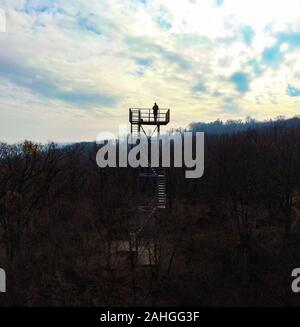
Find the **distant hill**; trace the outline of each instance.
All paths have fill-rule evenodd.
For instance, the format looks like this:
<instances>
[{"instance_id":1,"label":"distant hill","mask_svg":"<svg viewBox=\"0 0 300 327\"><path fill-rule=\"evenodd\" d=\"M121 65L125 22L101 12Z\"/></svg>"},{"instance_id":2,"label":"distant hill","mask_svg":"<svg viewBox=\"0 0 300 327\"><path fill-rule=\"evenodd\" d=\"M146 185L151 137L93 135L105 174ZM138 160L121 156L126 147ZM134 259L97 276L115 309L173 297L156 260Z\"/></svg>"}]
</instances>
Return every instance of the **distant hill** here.
<instances>
[{"instance_id":1,"label":"distant hill","mask_svg":"<svg viewBox=\"0 0 300 327\"><path fill-rule=\"evenodd\" d=\"M258 129L277 126L286 127L300 127L300 118L299 116L287 119L283 117L278 117L274 120L258 121L249 117L245 121L239 120L228 120L225 122L218 120L209 123L201 122L197 122L191 123L188 129L194 132L203 132L209 134L224 134L229 133L229 134L233 133L247 130L252 129Z\"/></svg>"}]
</instances>

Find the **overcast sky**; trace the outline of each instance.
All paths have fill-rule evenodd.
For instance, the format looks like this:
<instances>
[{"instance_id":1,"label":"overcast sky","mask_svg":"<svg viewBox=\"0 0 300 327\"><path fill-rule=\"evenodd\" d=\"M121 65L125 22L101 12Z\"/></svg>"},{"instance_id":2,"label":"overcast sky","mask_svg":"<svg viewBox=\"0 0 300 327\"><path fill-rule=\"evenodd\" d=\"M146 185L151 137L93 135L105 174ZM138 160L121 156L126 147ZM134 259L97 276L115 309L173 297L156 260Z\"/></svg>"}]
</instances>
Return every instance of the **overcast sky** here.
<instances>
[{"instance_id":1,"label":"overcast sky","mask_svg":"<svg viewBox=\"0 0 300 327\"><path fill-rule=\"evenodd\" d=\"M237 119L251 116L258 119L273 118L279 115L292 116L299 114L300 86L300 0L41 0L0 0L0 7L6 12L7 32L0 34L0 140L10 142L28 139L43 142L50 140L62 142L86 140L94 140L100 131L116 131L119 124L128 122L128 107L152 107L154 100L162 107L170 107L172 111L172 127L185 126L194 121L209 121L217 119Z\"/></svg>"}]
</instances>

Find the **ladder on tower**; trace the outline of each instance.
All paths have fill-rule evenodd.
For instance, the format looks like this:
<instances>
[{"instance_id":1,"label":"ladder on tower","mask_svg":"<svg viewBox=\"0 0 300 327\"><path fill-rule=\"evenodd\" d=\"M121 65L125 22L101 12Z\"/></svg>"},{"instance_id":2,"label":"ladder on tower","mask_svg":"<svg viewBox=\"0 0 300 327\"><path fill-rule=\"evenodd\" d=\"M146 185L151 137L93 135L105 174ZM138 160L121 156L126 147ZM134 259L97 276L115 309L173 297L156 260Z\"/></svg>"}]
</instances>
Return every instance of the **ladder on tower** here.
<instances>
[{"instance_id":1,"label":"ladder on tower","mask_svg":"<svg viewBox=\"0 0 300 327\"><path fill-rule=\"evenodd\" d=\"M165 209L166 207L166 201L167 197L166 192L166 172L164 168L153 168L154 171L157 177L156 189L157 203L157 209Z\"/></svg>"}]
</instances>

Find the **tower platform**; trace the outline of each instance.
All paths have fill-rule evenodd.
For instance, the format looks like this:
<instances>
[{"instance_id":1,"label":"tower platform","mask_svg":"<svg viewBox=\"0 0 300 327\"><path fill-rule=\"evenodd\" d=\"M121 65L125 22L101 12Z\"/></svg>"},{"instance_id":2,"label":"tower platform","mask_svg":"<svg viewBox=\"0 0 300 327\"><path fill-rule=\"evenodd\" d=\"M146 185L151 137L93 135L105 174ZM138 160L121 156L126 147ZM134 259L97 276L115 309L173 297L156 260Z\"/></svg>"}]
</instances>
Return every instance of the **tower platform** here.
<instances>
[{"instance_id":1,"label":"tower platform","mask_svg":"<svg viewBox=\"0 0 300 327\"><path fill-rule=\"evenodd\" d=\"M131 124L153 125L167 125L170 121L170 109L159 109L157 114L155 117L153 110L154 109L140 108L130 108L129 111L129 120Z\"/></svg>"}]
</instances>

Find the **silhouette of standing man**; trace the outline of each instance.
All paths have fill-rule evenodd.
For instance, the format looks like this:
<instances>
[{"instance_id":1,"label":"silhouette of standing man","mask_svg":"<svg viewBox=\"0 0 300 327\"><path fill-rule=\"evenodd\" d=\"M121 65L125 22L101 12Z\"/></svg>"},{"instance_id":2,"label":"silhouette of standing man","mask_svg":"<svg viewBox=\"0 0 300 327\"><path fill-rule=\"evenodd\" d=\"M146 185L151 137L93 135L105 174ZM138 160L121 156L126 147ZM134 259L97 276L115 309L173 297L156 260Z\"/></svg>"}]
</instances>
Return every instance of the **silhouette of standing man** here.
<instances>
[{"instance_id":1,"label":"silhouette of standing man","mask_svg":"<svg viewBox=\"0 0 300 327\"><path fill-rule=\"evenodd\" d=\"M157 121L158 113L159 108L157 104L155 103L153 107L153 110L154 120Z\"/></svg>"}]
</instances>

